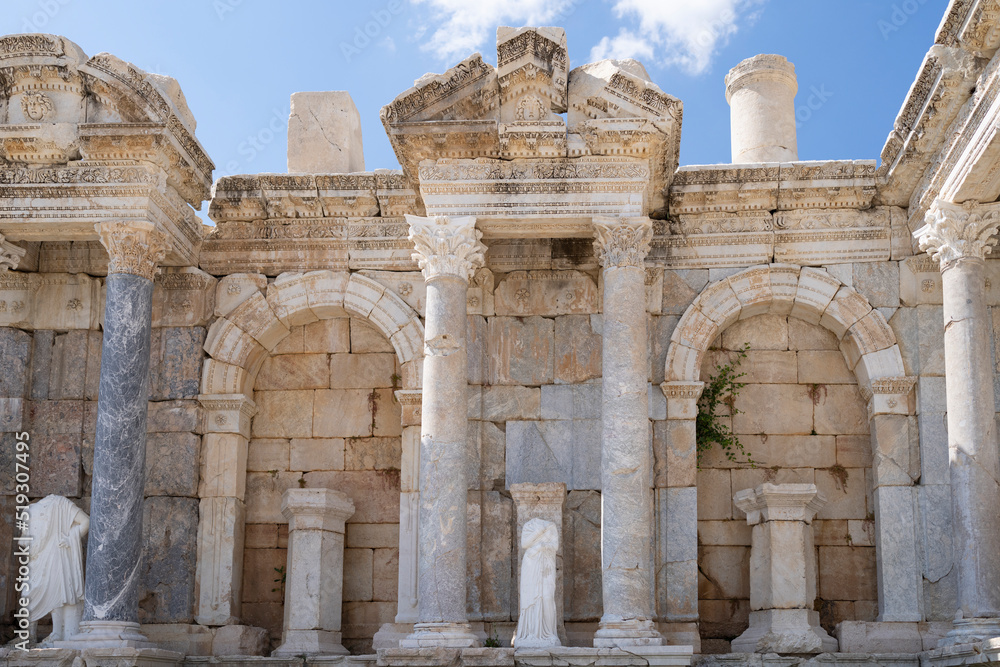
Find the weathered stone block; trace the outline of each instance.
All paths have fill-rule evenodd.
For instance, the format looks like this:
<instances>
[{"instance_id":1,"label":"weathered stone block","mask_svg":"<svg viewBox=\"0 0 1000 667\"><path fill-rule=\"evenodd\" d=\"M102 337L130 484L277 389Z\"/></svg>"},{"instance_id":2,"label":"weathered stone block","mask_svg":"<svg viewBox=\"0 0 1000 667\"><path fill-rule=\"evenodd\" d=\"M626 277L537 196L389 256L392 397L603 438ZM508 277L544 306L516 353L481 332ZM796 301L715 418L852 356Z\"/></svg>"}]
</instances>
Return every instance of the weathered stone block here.
<instances>
[{"instance_id":1,"label":"weathered stone block","mask_svg":"<svg viewBox=\"0 0 1000 667\"><path fill-rule=\"evenodd\" d=\"M151 350L151 365L150 400L164 400L196 398L200 392L202 362L204 358L203 346L206 339L206 330L202 327L185 327L154 329L152 335Z\"/></svg>"},{"instance_id":2,"label":"weathered stone block","mask_svg":"<svg viewBox=\"0 0 1000 667\"><path fill-rule=\"evenodd\" d=\"M782 384L749 384L741 390L736 400L736 408L742 412L733 417L733 429L736 433L745 434L765 433L770 434L810 434L813 429L813 402L809 386Z\"/></svg>"},{"instance_id":3,"label":"weathered stone block","mask_svg":"<svg viewBox=\"0 0 1000 667\"><path fill-rule=\"evenodd\" d=\"M650 366L649 381L655 384L664 382L665 364L672 334L679 320L678 316L650 316L647 323L648 347Z\"/></svg>"},{"instance_id":4,"label":"weathered stone block","mask_svg":"<svg viewBox=\"0 0 1000 667\"><path fill-rule=\"evenodd\" d=\"M215 629L215 633L212 645L212 654L216 656L264 656L270 649L269 633L264 628L242 625L230 625Z\"/></svg>"},{"instance_id":5,"label":"weathered stone block","mask_svg":"<svg viewBox=\"0 0 1000 667\"><path fill-rule=\"evenodd\" d=\"M499 621L508 620L513 597L512 586L517 585L512 576L512 553L514 517L514 511L512 499L504 493L497 491L485 491L482 495L481 518L482 533L481 554L481 585L480 590L481 610L484 621Z\"/></svg>"},{"instance_id":6,"label":"weathered stone block","mask_svg":"<svg viewBox=\"0 0 1000 667\"><path fill-rule=\"evenodd\" d=\"M857 434L864 434L868 432L868 422L867 407L856 385L837 385L829 384L807 389L811 391L815 397L815 418L814 427L817 434L832 434L836 435Z\"/></svg>"},{"instance_id":7,"label":"weathered stone block","mask_svg":"<svg viewBox=\"0 0 1000 667\"><path fill-rule=\"evenodd\" d=\"M201 431L201 409L198 403L192 400L176 400L178 401L149 402L147 409L147 432L152 433L185 432L197 433Z\"/></svg>"},{"instance_id":8,"label":"weathered stone block","mask_svg":"<svg viewBox=\"0 0 1000 667\"><path fill-rule=\"evenodd\" d=\"M747 374L739 381L754 384L796 384L798 375L797 353L792 351L764 350L753 349L747 352L747 357L740 362L738 372ZM704 356L702 364L702 379L717 375L716 366L732 364L738 358L735 353L723 350L709 350Z\"/></svg>"},{"instance_id":9,"label":"weathered stone block","mask_svg":"<svg viewBox=\"0 0 1000 667\"><path fill-rule=\"evenodd\" d=\"M566 498L563 528L564 606L567 621L585 622L598 620L602 613L601 574L601 536L600 532L601 514L601 495L595 491L570 491Z\"/></svg>"},{"instance_id":10,"label":"weathered stone block","mask_svg":"<svg viewBox=\"0 0 1000 667\"><path fill-rule=\"evenodd\" d=\"M667 315L682 315L698 295L708 282L708 270L682 270L678 271L664 270L663 278L662 314Z\"/></svg>"},{"instance_id":11,"label":"weathered stone block","mask_svg":"<svg viewBox=\"0 0 1000 667\"><path fill-rule=\"evenodd\" d=\"M819 547L819 596L825 600L873 600L877 599L875 554L874 548L864 547Z\"/></svg>"},{"instance_id":12,"label":"weathered stone block","mask_svg":"<svg viewBox=\"0 0 1000 667\"><path fill-rule=\"evenodd\" d=\"M298 468L289 468L289 439L270 439L256 438L249 441L246 467L247 471L260 472L299 470Z\"/></svg>"},{"instance_id":13,"label":"weathered stone block","mask_svg":"<svg viewBox=\"0 0 1000 667\"><path fill-rule=\"evenodd\" d=\"M343 598L344 602L357 601L368 601L373 599L373 550L366 548L344 548Z\"/></svg>"},{"instance_id":14,"label":"weathered stone block","mask_svg":"<svg viewBox=\"0 0 1000 667\"><path fill-rule=\"evenodd\" d=\"M268 356L264 361L258 374L255 385L258 390L270 390L326 389L330 387L330 374L329 359L326 354L290 354Z\"/></svg>"},{"instance_id":15,"label":"weathered stone block","mask_svg":"<svg viewBox=\"0 0 1000 667\"><path fill-rule=\"evenodd\" d=\"M508 421L506 428L506 484L523 483L564 482L569 489L600 489L600 422L596 420L555 420L542 422Z\"/></svg>"},{"instance_id":16,"label":"weathered stone block","mask_svg":"<svg viewBox=\"0 0 1000 667\"><path fill-rule=\"evenodd\" d=\"M51 372L49 380L49 398L55 400L65 400L84 399L86 392L86 367L88 331L80 330L56 335L53 342Z\"/></svg>"},{"instance_id":17,"label":"weathered stone block","mask_svg":"<svg viewBox=\"0 0 1000 667\"><path fill-rule=\"evenodd\" d=\"M492 362L490 369L490 383L512 385L538 385L551 383L553 379L554 351L554 321L536 316L524 318L500 317L489 318L490 355Z\"/></svg>"},{"instance_id":18,"label":"weathered stone block","mask_svg":"<svg viewBox=\"0 0 1000 667\"><path fill-rule=\"evenodd\" d=\"M313 412L314 390L298 390L296 391L257 391L254 396L258 411L253 419L252 432L254 438L270 438L313 437ZM327 394L332 393L328 390L318 392L317 403L323 398L322 408L317 405L317 410L322 409L323 414L330 415Z\"/></svg>"},{"instance_id":19,"label":"weathered stone block","mask_svg":"<svg viewBox=\"0 0 1000 667\"><path fill-rule=\"evenodd\" d=\"M734 492L742 489L732 489L730 470L706 469L697 470L697 512L699 521L706 520L728 520L733 518L732 499Z\"/></svg>"},{"instance_id":20,"label":"weathered stone block","mask_svg":"<svg viewBox=\"0 0 1000 667\"><path fill-rule=\"evenodd\" d=\"M197 498L198 494L201 441L200 437L192 433L147 433L146 451L145 496L169 496Z\"/></svg>"},{"instance_id":21,"label":"weathered stone block","mask_svg":"<svg viewBox=\"0 0 1000 667\"><path fill-rule=\"evenodd\" d=\"M348 438L344 443L344 461L341 469L352 470L379 470L400 469L402 453L400 438L396 437L374 437L372 438Z\"/></svg>"},{"instance_id":22,"label":"weathered stone block","mask_svg":"<svg viewBox=\"0 0 1000 667\"><path fill-rule=\"evenodd\" d=\"M866 493L865 469L854 468L842 470L817 470L815 474L815 483L821 494L829 501L816 515L816 519L865 519L868 514L869 508Z\"/></svg>"},{"instance_id":23,"label":"weathered stone block","mask_svg":"<svg viewBox=\"0 0 1000 667\"><path fill-rule=\"evenodd\" d=\"M373 600L380 601L395 601L398 593L398 574L399 562L398 549L394 548L374 549L373 560Z\"/></svg>"},{"instance_id":24,"label":"weathered stone block","mask_svg":"<svg viewBox=\"0 0 1000 667\"><path fill-rule=\"evenodd\" d=\"M898 307L900 303L900 279L899 264L895 262L868 262L853 264L853 288L866 298L874 308L884 307Z\"/></svg>"},{"instance_id":25,"label":"weathered stone block","mask_svg":"<svg viewBox=\"0 0 1000 667\"><path fill-rule=\"evenodd\" d=\"M382 524L369 524L347 523L346 546L350 548L364 548L378 550L396 548L399 538L399 525L394 523Z\"/></svg>"},{"instance_id":26,"label":"weathered stone block","mask_svg":"<svg viewBox=\"0 0 1000 667\"><path fill-rule=\"evenodd\" d=\"M365 171L360 115L349 93L342 91L300 92L292 94L288 130L288 173L342 173L361 172Z\"/></svg>"},{"instance_id":27,"label":"weathered stone block","mask_svg":"<svg viewBox=\"0 0 1000 667\"><path fill-rule=\"evenodd\" d=\"M696 485L697 463L695 421L691 420L671 420L653 422L654 484L656 488L671 487L692 487Z\"/></svg>"},{"instance_id":28,"label":"weathered stone block","mask_svg":"<svg viewBox=\"0 0 1000 667\"><path fill-rule=\"evenodd\" d=\"M753 317L736 322L722 333L722 344L725 349L731 350L740 349L748 342L753 350L789 350L788 318L784 316L767 314Z\"/></svg>"},{"instance_id":29,"label":"weathered stone block","mask_svg":"<svg viewBox=\"0 0 1000 667\"><path fill-rule=\"evenodd\" d=\"M393 353L394 349L388 339L375 327L366 321L356 318L350 318L350 338L351 344L350 351L356 354L361 353Z\"/></svg>"},{"instance_id":30,"label":"weathered stone block","mask_svg":"<svg viewBox=\"0 0 1000 667\"><path fill-rule=\"evenodd\" d=\"M242 435L235 433L209 433L202 437L202 463L199 494L202 498L219 497L244 498L246 481L245 471L247 466L247 441Z\"/></svg>"},{"instance_id":31,"label":"weathered stone block","mask_svg":"<svg viewBox=\"0 0 1000 667\"><path fill-rule=\"evenodd\" d=\"M818 325L793 317L788 317L789 349L796 350L839 350L839 339L830 331Z\"/></svg>"},{"instance_id":32,"label":"weathered stone block","mask_svg":"<svg viewBox=\"0 0 1000 667\"><path fill-rule=\"evenodd\" d=\"M703 546L698 549L699 577L699 598L720 600L745 599L750 598L750 549L743 546Z\"/></svg>"},{"instance_id":33,"label":"weathered stone block","mask_svg":"<svg viewBox=\"0 0 1000 667\"><path fill-rule=\"evenodd\" d=\"M501 422L517 419L536 419L540 417L541 403L541 388L510 386L484 386L482 392L482 417L484 421Z\"/></svg>"},{"instance_id":34,"label":"weathered stone block","mask_svg":"<svg viewBox=\"0 0 1000 667\"><path fill-rule=\"evenodd\" d=\"M514 315L519 316L541 315L546 316L573 314L588 314L598 311L598 289L592 278L578 271L516 271L509 274L495 289L495 312L500 316Z\"/></svg>"},{"instance_id":35,"label":"weathered stone block","mask_svg":"<svg viewBox=\"0 0 1000 667\"><path fill-rule=\"evenodd\" d=\"M353 354L335 354L330 356L330 381L329 386L334 389L348 389L399 386L393 379L397 374L396 358L394 354Z\"/></svg>"},{"instance_id":36,"label":"weathered stone block","mask_svg":"<svg viewBox=\"0 0 1000 667\"><path fill-rule=\"evenodd\" d=\"M32 343L31 335L23 331L2 326L0 330L0 397L8 397L23 398L27 396L28 374Z\"/></svg>"},{"instance_id":37,"label":"weathered stone block","mask_svg":"<svg viewBox=\"0 0 1000 667\"><path fill-rule=\"evenodd\" d=\"M555 345L554 378L556 383L574 384L600 377L602 372L602 337L593 330L590 315L568 315L555 318L554 338Z\"/></svg>"},{"instance_id":38,"label":"weathered stone block","mask_svg":"<svg viewBox=\"0 0 1000 667\"><path fill-rule=\"evenodd\" d=\"M277 542L278 526L275 524L245 524L244 548L247 550L256 549L268 549L277 547Z\"/></svg>"},{"instance_id":39,"label":"weathered stone block","mask_svg":"<svg viewBox=\"0 0 1000 667\"><path fill-rule=\"evenodd\" d=\"M277 569L287 567L287 553L286 549L245 549L244 553L243 574L243 602L271 602L280 603L283 599L282 593L281 576Z\"/></svg>"},{"instance_id":40,"label":"weathered stone block","mask_svg":"<svg viewBox=\"0 0 1000 667\"><path fill-rule=\"evenodd\" d=\"M705 545L730 546L742 546L749 547L751 543L751 529L745 520L735 520L731 521L698 521L698 543Z\"/></svg>"},{"instance_id":41,"label":"weathered stone block","mask_svg":"<svg viewBox=\"0 0 1000 667\"><path fill-rule=\"evenodd\" d=\"M488 355L489 350L488 339L488 330L485 317L474 315L467 315L466 341L468 368L467 377L469 385L482 385L486 380L490 361Z\"/></svg>"},{"instance_id":42,"label":"weathered stone block","mask_svg":"<svg viewBox=\"0 0 1000 667\"><path fill-rule=\"evenodd\" d=\"M295 471L345 470L345 441L341 438L322 438L302 439L294 438L290 440L289 457L289 469Z\"/></svg>"},{"instance_id":43,"label":"weathered stone block","mask_svg":"<svg viewBox=\"0 0 1000 667\"><path fill-rule=\"evenodd\" d=\"M872 467L872 445L870 436L860 435L836 436L837 463L846 468L859 468Z\"/></svg>"},{"instance_id":44,"label":"weathered stone block","mask_svg":"<svg viewBox=\"0 0 1000 667\"><path fill-rule=\"evenodd\" d=\"M33 338L33 347L31 357L31 382L30 397L35 400L47 399L49 395L49 390L55 332L44 330L35 330Z\"/></svg>"},{"instance_id":45,"label":"weathered stone block","mask_svg":"<svg viewBox=\"0 0 1000 667\"><path fill-rule=\"evenodd\" d=\"M265 523L280 524L287 523L280 510L282 493L289 488L299 488L304 477L301 472L248 472L246 476L246 523Z\"/></svg>"},{"instance_id":46,"label":"weathered stone block","mask_svg":"<svg viewBox=\"0 0 1000 667\"><path fill-rule=\"evenodd\" d=\"M600 419L602 408L602 385L596 383L569 386L557 385L546 385L541 387L541 419L546 420L573 419Z\"/></svg>"},{"instance_id":47,"label":"weathered stone block","mask_svg":"<svg viewBox=\"0 0 1000 667\"><path fill-rule=\"evenodd\" d=\"M192 623L195 594L196 545L200 502L195 498L156 497L146 499L143 504L143 556L141 568L142 593L140 593L139 618L142 623Z\"/></svg>"},{"instance_id":48,"label":"weathered stone block","mask_svg":"<svg viewBox=\"0 0 1000 667\"><path fill-rule=\"evenodd\" d=\"M797 356L798 368L798 382L802 384L855 384L857 379L848 367L843 355L840 351L824 350L807 350L798 352Z\"/></svg>"}]
</instances>

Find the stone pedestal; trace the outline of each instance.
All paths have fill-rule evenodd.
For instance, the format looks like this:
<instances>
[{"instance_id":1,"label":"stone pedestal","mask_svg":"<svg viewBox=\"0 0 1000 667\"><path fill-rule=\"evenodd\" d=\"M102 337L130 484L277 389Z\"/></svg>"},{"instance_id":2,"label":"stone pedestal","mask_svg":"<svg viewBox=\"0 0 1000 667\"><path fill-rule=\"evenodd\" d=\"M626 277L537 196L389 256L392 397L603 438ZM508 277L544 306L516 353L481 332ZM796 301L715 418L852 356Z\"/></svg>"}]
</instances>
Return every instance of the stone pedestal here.
<instances>
[{"instance_id":1,"label":"stone pedestal","mask_svg":"<svg viewBox=\"0 0 1000 667\"><path fill-rule=\"evenodd\" d=\"M794 99L797 91L797 82L794 66L780 55L761 54L744 60L730 71L726 78L726 97L731 107L731 139L733 164L798 161L796 123Z\"/></svg>"},{"instance_id":2,"label":"stone pedestal","mask_svg":"<svg viewBox=\"0 0 1000 667\"><path fill-rule=\"evenodd\" d=\"M995 431L995 411L989 313L984 299L985 259L1000 224L1000 206L958 205L936 200L927 214L925 226L915 232L921 248L939 262L942 271L948 433L952 506L953 548L958 569L958 607L954 629L942 642L942 646L980 641L1000 636L1000 513L1000 464Z\"/></svg>"},{"instance_id":3,"label":"stone pedestal","mask_svg":"<svg viewBox=\"0 0 1000 667\"><path fill-rule=\"evenodd\" d=\"M272 654L276 656L301 655L332 655L349 653L341 643L341 610L342 606L345 523L355 510L353 501L342 493L327 489L292 488L283 493L281 511L289 523L282 644Z\"/></svg>"},{"instance_id":4,"label":"stone pedestal","mask_svg":"<svg viewBox=\"0 0 1000 667\"><path fill-rule=\"evenodd\" d=\"M427 283L420 454L418 552L418 620L412 634L399 644L405 648L478 646L480 642L468 624L466 608L466 547L467 493L466 476L467 396L466 305L469 280L477 268L483 265L485 248L475 227L475 218L424 218L407 215L411 239L415 246L414 259L418 262Z\"/></svg>"},{"instance_id":5,"label":"stone pedestal","mask_svg":"<svg viewBox=\"0 0 1000 667\"><path fill-rule=\"evenodd\" d=\"M106 299L93 470L92 498L85 578L85 604L80 633L57 645L68 648L150 648L154 646L139 632L138 603L142 553L142 526L153 282L157 263L163 259L169 247L165 234L148 221L100 223L96 228L110 257L106 287Z\"/></svg>"},{"instance_id":6,"label":"stone pedestal","mask_svg":"<svg viewBox=\"0 0 1000 667\"><path fill-rule=\"evenodd\" d=\"M556 525L559 535L559 546L556 557L556 589L555 596L557 615L557 632L562 645L567 645L564 616L563 538L562 534L563 512L566 495L566 485L562 483L519 483L510 485L509 489L515 505L516 517L514 564L514 575L511 588L512 609L519 609L520 571L521 561L524 555L524 549L521 543L521 536L524 525L530 520L537 518L552 522Z\"/></svg>"},{"instance_id":7,"label":"stone pedestal","mask_svg":"<svg viewBox=\"0 0 1000 667\"><path fill-rule=\"evenodd\" d=\"M649 250L652 232L650 220L644 218L595 219L595 251L603 269L604 308L602 350L602 566L603 615L594 642L595 647L607 647L662 644L662 638L653 625L652 539L653 535L650 432L648 414L646 304L644 259Z\"/></svg>"},{"instance_id":8,"label":"stone pedestal","mask_svg":"<svg viewBox=\"0 0 1000 667\"><path fill-rule=\"evenodd\" d=\"M732 652L810 654L836 651L839 644L820 627L818 612L813 611L817 582L812 523L815 513L827 503L813 484L787 484L777 485L766 483L756 488L738 492L734 497L735 506L747 514L748 524L752 526L752 544L750 568L750 628L732 642Z\"/></svg>"}]
</instances>

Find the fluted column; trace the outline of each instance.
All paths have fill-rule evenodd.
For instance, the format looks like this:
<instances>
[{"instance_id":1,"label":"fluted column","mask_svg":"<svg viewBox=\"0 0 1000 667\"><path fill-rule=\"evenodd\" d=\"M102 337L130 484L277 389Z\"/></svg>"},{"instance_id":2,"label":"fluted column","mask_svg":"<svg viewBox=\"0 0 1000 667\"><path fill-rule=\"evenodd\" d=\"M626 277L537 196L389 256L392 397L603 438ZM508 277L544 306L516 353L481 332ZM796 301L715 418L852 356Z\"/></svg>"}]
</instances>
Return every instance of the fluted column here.
<instances>
[{"instance_id":1,"label":"fluted column","mask_svg":"<svg viewBox=\"0 0 1000 667\"><path fill-rule=\"evenodd\" d=\"M990 238L1000 228L1000 205L957 204L936 200L927 214L925 226L915 232L921 248L939 262L942 271L947 408L954 555L958 570L958 608L953 629L941 644L949 645L1000 636L1000 459L994 432L995 412L988 309L984 301L985 256L996 242Z\"/></svg>"},{"instance_id":2,"label":"fluted column","mask_svg":"<svg viewBox=\"0 0 1000 667\"><path fill-rule=\"evenodd\" d=\"M659 645L663 639L653 626L652 538L653 534L651 473L652 461L648 418L646 304L644 259L649 251L652 233L651 222L646 218L621 218L617 219L595 219L595 250L603 270L603 316L602 473L602 576L603 614L594 641L596 647Z\"/></svg>"},{"instance_id":3,"label":"fluted column","mask_svg":"<svg viewBox=\"0 0 1000 667\"><path fill-rule=\"evenodd\" d=\"M142 525L153 278L157 266L170 248L165 234L148 221L114 222L99 223L96 228L110 257L108 272L93 469L92 498L85 578L85 607L79 633L67 642L78 647L135 647L152 646L139 631L138 604L142 554Z\"/></svg>"},{"instance_id":4,"label":"fluted column","mask_svg":"<svg viewBox=\"0 0 1000 667\"><path fill-rule=\"evenodd\" d=\"M475 270L484 264L484 248L473 217L452 217L425 218L407 215L411 239L415 246L414 258L423 272L427 286L419 480L418 571L418 597L419 619L413 634L401 642L402 647L468 647L479 644L468 623L466 607L466 516L467 510L466 461L467 397L466 307L468 283Z\"/></svg>"}]
</instances>

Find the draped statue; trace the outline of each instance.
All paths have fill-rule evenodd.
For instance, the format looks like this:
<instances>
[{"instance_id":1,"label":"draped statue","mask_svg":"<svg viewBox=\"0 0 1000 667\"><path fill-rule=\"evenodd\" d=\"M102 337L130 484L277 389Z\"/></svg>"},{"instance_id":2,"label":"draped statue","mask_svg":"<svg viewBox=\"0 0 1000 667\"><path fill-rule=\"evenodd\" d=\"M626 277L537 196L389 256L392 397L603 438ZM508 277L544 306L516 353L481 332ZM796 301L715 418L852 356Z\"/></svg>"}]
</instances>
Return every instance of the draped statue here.
<instances>
[{"instance_id":1,"label":"draped statue","mask_svg":"<svg viewBox=\"0 0 1000 667\"><path fill-rule=\"evenodd\" d=\"M83 542L89 528L89 517L71 501L61 496L50 495L28 506L29 518L27 534L32 538L29 547L30 557L29 589L28 594L30 622L36 623L48 614L52 614L53 631L43 644L66 639L78 633L84 595Z\"/></svg>"},{"instance_id":2,"label":"draped statue","mask_svg":"<svg viewBox=\"0 0 1000 667\"><path fill-rule=\"evenodd\" d=\"M520 609L516 633L512 641L514 648L537 648L559 646L557 608L555 599L556 583L556 555L559 544L558 532L555 523L536 518L528 521L522 529L521 542L524 553L520 570Z\"/></svg>"}]
</instances>

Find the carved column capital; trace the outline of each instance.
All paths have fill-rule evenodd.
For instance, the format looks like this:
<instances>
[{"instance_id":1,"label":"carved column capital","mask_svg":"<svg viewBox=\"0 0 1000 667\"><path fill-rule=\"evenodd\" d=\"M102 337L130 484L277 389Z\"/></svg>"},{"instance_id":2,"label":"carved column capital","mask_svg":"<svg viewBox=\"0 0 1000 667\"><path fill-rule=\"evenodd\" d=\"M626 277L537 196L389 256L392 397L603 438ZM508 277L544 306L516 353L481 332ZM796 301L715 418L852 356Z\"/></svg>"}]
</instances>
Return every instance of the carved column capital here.
<instances>
[{"instance_id":1,"label":"carved column capital","mask_svg":"<svg viewBox=\"0 0 1000 667\"><path fill-rule=\"evenodd\" d=\"M478 268L484 266L486 248L481 242L482 233L475 228L475 217L470 216L454 217L441 216L431 218L409 215L405 215L410 228L409 240L414 243L415 251L412 256L422 271L426 280L438 277L451 276L468 282Z\"/></svg>"},{"instance_id":2,"label":"carved column capital","mask_svg":"<svg viewBox=\"0 0 1000 667\"><path fill-rule=\"evenodd\" d=\"M10 270L15 270L27 251L16 245L7 241L4 236L0 233L0 274Z\"/></svg>"},{"instance_id":3,"label":"carved column capital","mask_svg":"<svg viewBox=\"0 0 1000 667\"><path fill-rule=\"evenodd\" d=\"M615 218L595 217L593 221L595 230L594 249L601 266L605 268L620 267L633 267L644 268L644 260L650 250L652 237L652 222L647 218Z\"/></svg>"},{"instance_id":4,"label":"carved column capital","mask_svg":"<svg viewBox=\"0 0 1000 667\"><path fill-rule=\"evenodd\" d=\"M995 234L1000 226L1000 205L993 204L984 205L973 202L958 204L936 199L925 216L925 225L912 234L918 240L920 249L930 254L933 259L939 262L942 271L958 260L965 259L983 260L997 242L990 237Z\"/></svg>"},{"instance_id":5,"label":"carved column capital","mask_svg":"<svg viewBox=\"0 0 1000 667\"><path fill-rule=\"evenodd\" d=\"M108 251L110 259L108 274L130 274L152 280L156 271L158 263L165 257L171 246L167 237L156 225L147 221L138 220L134 221L108 221L95 225L102 244Z\"/></svg>"}]
</instances>

